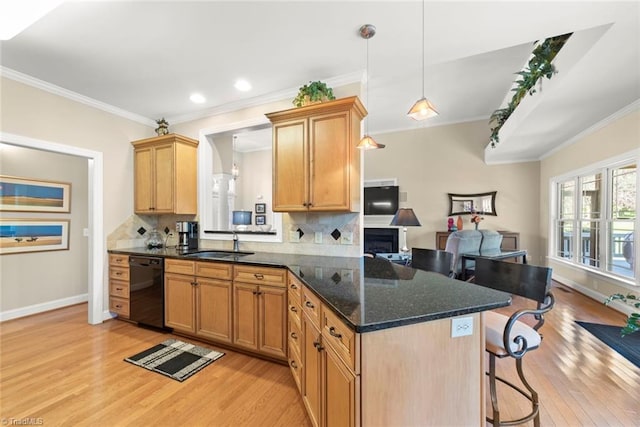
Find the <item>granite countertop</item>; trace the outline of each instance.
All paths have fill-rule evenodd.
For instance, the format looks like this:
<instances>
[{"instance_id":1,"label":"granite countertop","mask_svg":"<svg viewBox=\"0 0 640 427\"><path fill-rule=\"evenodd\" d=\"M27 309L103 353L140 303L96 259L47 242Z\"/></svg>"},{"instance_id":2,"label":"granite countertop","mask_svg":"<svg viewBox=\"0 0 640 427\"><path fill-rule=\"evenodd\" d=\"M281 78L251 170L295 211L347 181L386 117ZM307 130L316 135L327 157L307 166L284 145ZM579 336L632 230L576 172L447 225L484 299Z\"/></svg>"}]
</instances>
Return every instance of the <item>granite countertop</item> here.
<instances>
[{"instance_id":1,"label":"granite countertop","mask_svg":"<svg viewBox=\"0 0 640 427\"><path fill-rule=\"evenodd\" d=\"M186 259L202 261L216 261L287 268L303 281L315 294L356 332L361 333L489 310L509 305L512 301L509 294L453 279L439 274L415 269L392 263L385 259L364 257L358 258L319 256L257 252L249 255L216 257L199 257L189 256L173 248L156 249L133 248L108 250L112 253L116 253Z\"/></svg>"}]
</instances>

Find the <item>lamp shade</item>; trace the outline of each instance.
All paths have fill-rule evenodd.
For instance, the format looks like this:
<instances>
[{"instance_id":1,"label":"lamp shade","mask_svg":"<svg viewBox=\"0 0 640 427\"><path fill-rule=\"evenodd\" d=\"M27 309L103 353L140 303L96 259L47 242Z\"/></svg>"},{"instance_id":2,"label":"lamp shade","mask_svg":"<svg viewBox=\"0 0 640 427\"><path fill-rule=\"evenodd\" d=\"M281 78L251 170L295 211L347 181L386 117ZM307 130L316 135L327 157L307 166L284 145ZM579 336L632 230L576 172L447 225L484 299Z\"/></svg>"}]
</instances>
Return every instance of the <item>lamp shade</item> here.
<instances>
[{"instance_id":1,"label":"lamp shade","mask_svg":"<svg viewBox=\"0 0 640 427\"><path fill-rule=\"evenodd\" d=\"M384 148L385 146L384 144L380 144L376 142L373 138L368 135L365 135L361 140L357 146L356 148L364 150L377 149Z\"/></svg>"},{"instance_id":2,"label":"lamp shade","mask_svg":"<svg viewBox=\"0 0 640 427\"><path fill-rule=\"evenodd\" d=\"M437 116L439 113L435 109L432 103L425 97L423 97L416 102L413 106L408 113L408 116L413 119L418 121Z\"/></svg>"},{"instance_id":3,"label":"lamp shade","mask_svg":"<svg viewBox=\"0 0 640 427\"><path fill-rule=\"evenodd\" d=\"M407 226L421 226L421 225L414 212L412 208L400 208L396 213L393 218L390 225L402 226L406 227Z\"/></svg>"}]
</instances>

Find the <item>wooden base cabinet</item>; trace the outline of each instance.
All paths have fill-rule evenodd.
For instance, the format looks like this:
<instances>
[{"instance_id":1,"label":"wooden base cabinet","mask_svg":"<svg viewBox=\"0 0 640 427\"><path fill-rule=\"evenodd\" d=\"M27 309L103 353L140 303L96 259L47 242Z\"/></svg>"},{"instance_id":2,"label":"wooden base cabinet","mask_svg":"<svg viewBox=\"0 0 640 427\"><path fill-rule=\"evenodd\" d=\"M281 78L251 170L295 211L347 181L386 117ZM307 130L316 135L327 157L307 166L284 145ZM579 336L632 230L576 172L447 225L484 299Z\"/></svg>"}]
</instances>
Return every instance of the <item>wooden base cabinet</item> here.
<instances>
[{"instance_id":1,"label":"wooden base cabinet","mask_svg":"<svg viewBox=\"0 0 640 427\"><path fill-rule=\"evenodd\" d=\"M109 311L116 313L119 318L129 319L130 298L129 275L129 258L127 255L115 254L109 254Z\"/></svg>"},{"instance_id":2,"label":"wooden base cabinet","mask_svg":"<svg viewBox=\"0 0 640 427\"><path fill-rule=\"evenodd\" d=\"M288 327L287 310L287 270L277 268L236 265L234 269L233 296L233 341L234 345L281 360L287 360L287 331Z\"/></svg>"},{"instance_id":3,"label":"wooden base cabinet","mask_svg":"<svg viewBox=\"0 0 640 427\"><path fill-rule=\"evenodd\" d=\"M231 264L198 262L167 259L165 265L165 325L177 331L190 334L224 343L232 343L232 289L231 276L232 268ZM187 273L178 274L174 272Z\"/></svg>"},{"instance_id":4,"label":"wooden base cabinet","mask_svg":"<svg viewBox=\"0 0 640 427\"><path fill-rule=\"evenodd\" d=\"M273 124L273 211L283 212L302 211L330 211L341 212L358 211L360 207L360 154L356 146L360 139L360 122L366 115L366 111L356 96L268 114L266 115Z\"/></svg>"},{"instance_id":5,"label":"wooden base cabinet","mask_svg":"<svg viewBox=\"0 0 640 427\"><path fill-rule=\"evenodd\" d=\"M197 151L198 141L176 134L175 133L131 142L134 147L134 213L139 214L182 214L197 215Z\"/></svg>"}]
</instances>

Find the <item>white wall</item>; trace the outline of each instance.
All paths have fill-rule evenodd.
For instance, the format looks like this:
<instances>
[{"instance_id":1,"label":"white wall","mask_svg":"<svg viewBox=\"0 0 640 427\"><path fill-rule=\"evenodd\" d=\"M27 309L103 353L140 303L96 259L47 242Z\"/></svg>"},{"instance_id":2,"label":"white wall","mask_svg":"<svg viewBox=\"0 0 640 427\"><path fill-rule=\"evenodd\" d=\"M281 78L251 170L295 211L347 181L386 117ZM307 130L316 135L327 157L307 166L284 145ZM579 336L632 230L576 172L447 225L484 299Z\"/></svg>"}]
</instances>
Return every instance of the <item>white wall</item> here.
<instances>
[{"instance_id":1,"label":"white wall","mask_svg":"<svg viewBox=\"0 0 640 427\"><path fill-rule=\"evenodd\" d=\"M407 235L408 247L435 248L435 231L446 231L449 207L447 193L471 194L497 191L496 202L497 216L485 216L479 228L520 232L520 247L528 250L530 263L543 264L544 248L540 246L539 224L539 162L487 166L482 157L489 137L489 128L485 120L460 124L421 128L409 131L375 135L376 141L387 146L383 150L365 151L364 179L397 178L401 194L400 207L412 207L421 223L422 227L408 227ZM463 215L464 229L472 229L468 215ZM406 193L406 202L402 202L402 193Z\"/></svg>"},{"instance_id":2,"label":"white wall","mask_svg":"<svg viewBox=\"0 0 640 427\"><path fill-rule=\"evenodd\" d=\"M22 136L95 151L103 154L105 176L104 181L104 206L102 206L104 222L104 238L130 216L133 210L133 154L130 141L154 136L153 127L129 120L33 87L2 77L0 81L0 86L2 95L0 99L0 131ZM85 278L86 261L74 258L68 262L70 266L82 264L74 274ZM103 304L106 309L108 302L108 290L107 271L105 267L103 282ZM47 282L49 272L40 270L40 275L31 279L34 281ZM16 283L6 283L2 282L2 287L9 286L20 286ZM107 256L105 247L103 263L107 266ZM52 252L42 256L56 257Z\"/></svg>"},{"instance_id":3,"label":"white wall","mask_svg":"<svg viewBox=\"0 0 640 427\"><path fill-rule=\"evenodd\" d=\"M540 186L541 190L539 207L540 223L540 233L543 237L542 244L545 249L548 245L549 225L549 185L552 178L590 165L626 152L640 149L640 111L636 110L624 115L598 130L559 150L541 161ZM602 295L606 296L619 292L625 293L631 288L622 284L618 281L561 263L550 260L549 264L554 270L554 274L570 285L577 287L581 290L595 297Z\"/></svg>"}]
</instances>

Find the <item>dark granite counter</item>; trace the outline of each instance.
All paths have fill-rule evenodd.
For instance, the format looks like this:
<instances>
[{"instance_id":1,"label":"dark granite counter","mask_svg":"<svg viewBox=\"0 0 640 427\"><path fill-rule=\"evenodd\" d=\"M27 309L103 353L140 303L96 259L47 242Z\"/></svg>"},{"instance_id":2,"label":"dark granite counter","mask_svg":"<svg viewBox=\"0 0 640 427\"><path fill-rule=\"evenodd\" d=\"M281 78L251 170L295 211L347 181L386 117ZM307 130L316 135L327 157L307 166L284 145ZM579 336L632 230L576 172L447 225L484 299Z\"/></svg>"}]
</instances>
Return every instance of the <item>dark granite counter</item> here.
<instances>
[{"instance_id":1,"label":"dark granite counter","mask_svg":"<svg viewBox=\"0 0 640 427\"><path fill-rule=\"evenodd\" d=\"M108 252L132 255L148 255L204 261L217 261L288 268L296 275L328 306L350 326L359 333L479 312L509 305L512 297L508 294L446 277L442 275L401 266L379 258L353 258L254 252L250 255L214 257L196 257L184 254L172 248L157 249L133 248L112 250Z\"/></svg>"}]
</instances>

